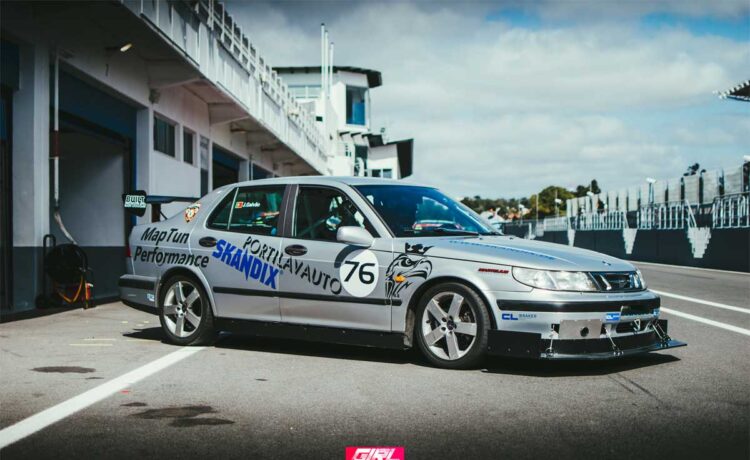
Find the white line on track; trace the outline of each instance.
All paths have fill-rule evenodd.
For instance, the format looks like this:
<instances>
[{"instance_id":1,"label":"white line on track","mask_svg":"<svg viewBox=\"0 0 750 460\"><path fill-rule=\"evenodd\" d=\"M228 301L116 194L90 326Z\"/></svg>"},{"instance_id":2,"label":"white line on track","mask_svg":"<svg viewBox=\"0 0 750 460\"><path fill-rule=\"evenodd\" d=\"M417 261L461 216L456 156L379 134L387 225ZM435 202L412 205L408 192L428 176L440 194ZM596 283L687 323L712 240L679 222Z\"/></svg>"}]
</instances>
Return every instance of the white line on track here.
<instances>
[{"instance_id":1,"label":"white line on track","mask_svg":"<svg viewBox=\"0 0 750 460\"><path fill-rule=\"evenodd\" d=\"M0 431L0 449L24 438L104 399L111 395L180 361L202 350L204 347L185 347L153 361L123 375L98 386L81 394L18 422Z\"/></svg>"},{"instance_id":2,"label":"white line on track","mask_svg":"<svg viewBox=\"0 0 750 460\"><path fill-rule=\"evenodd\" d=\"M686 301L715 307L729 310L743 313L750 314L750 309L738 307L720 303L704 300L694 298L657 290L649 289L653 292L659 295L673 298Z\"/></svg>"},{"instance_id":3,"label":"white line on track","mask_svg":"<svg viewBox=\"0 0 750 460\"><path fill-rule=\"evenodd\" d=\"M641 265L653 266L669 268L673 268L691 270L695 270L712 272L732 274L736 274L741 275L750 276L750 273L746 272L716 269L697 267L678 265L664 264L658 263L629 260L631 262Z\"/></svg>"},{"instance_id":4,"label":"white line on track","mask_svg":"<svg viewBox=\"0 0 750 460\"><path fill-rule=\"evenodd\" d=\"M716 327L735 332L745 335L750 336L750 330L731 325L724 323L708 319L698 316L662 307L660 310L663 312L695 321L710 325Z\"/></svg>"}]
</instances>

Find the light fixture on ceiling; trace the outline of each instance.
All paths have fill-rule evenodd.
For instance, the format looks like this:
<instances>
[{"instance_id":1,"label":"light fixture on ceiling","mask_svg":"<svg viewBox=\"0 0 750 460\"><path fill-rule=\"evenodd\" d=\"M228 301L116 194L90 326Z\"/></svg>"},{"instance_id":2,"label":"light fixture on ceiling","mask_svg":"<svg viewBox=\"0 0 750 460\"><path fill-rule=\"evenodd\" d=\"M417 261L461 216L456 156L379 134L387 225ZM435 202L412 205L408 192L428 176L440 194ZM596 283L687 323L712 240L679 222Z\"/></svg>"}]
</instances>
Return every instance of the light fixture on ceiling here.
<instances>
[{"instance_id":1,"label":"light fixture on ceiling","mask_svg":"<svg viewBox=\"0 0 750 460\"><path fill-rule=\"evenodd\" d=\"M122 53L124 53L131 49L133 47L133 43L131 42L123 42L125 43L121 43L114 46L109 46L104 49L108 53L114 53L118 51Z\"/></svg>"}]
</instances>

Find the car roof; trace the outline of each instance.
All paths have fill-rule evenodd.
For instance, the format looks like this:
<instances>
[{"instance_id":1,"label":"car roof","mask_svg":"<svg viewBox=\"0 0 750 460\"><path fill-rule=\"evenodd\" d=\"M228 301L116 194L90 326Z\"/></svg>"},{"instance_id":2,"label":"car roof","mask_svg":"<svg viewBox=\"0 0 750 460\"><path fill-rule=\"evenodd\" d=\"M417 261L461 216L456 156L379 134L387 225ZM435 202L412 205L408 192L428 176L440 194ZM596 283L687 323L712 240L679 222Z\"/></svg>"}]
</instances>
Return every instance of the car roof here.
<instances>
[{"instance_id":1,"label":"car roof","mask_svg":"<svg viewBox=\"0 0 750 460\"><path fill-rule=\"evenodd\" d=\"M283 177L245 181L225 186L228 187L254 185L305 184L328 185L335 185L344 184L352 186L367 185L389 185L429 187L429 186L421 184L392 179L365 177L339 176L288 176Z\"/></svg>"}]
</instances>

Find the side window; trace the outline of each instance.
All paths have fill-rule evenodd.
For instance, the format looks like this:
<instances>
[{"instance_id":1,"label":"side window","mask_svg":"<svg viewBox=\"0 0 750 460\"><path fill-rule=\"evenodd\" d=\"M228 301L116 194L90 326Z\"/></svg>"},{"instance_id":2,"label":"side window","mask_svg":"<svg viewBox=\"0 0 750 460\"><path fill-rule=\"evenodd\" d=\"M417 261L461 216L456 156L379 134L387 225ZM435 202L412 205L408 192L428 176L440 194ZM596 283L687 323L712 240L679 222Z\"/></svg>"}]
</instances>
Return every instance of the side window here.
<instances>
[{"instance_id":1,"label":"side window","mask_svg":"<svg viewBox=\"0 0 750 460\"><path fill-rule=\"evenodd\" d=\"M222 200L209 218L208 227L222 230L261 235L276 235L278 230L278 220L285 187L281 186L270 186L268 187L245 187L237 189Z\"/></svg>"},{"instance_id":2,"label":"side window","mask_svg":"<svg viewBox=\"0 0 750 460\"><path fill-rule=\"evenodd\" d=\"M342 226L357 226L365 228L373 235L377 235L371 225L350 199L341 192L334 189L318 187L301 187L298 194L295 209L293 229L293 237L304 239L309 239L329 241L335 241L338 228Z\"/></svg>"}]
</instances>

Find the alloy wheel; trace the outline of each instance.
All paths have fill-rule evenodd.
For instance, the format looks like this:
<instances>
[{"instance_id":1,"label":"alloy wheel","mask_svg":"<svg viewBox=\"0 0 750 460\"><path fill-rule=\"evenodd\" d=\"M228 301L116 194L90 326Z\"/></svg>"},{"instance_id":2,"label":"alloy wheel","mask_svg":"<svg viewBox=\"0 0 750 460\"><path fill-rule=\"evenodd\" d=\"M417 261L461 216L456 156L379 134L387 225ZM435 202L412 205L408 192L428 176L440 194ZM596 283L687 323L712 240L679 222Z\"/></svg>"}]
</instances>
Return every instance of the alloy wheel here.
<instances>
[{"instance_id":1,"label":"alloy wheel","mask_svg":"<svg viewBox=\"0 0 750 460\"><path fill-rule=\"evenodd\" d=\"M459 294L454 292L441 292L434 296L428 303L422 314L422 332L425 343L433 354L439 358L452 361L460 359L470 351L476 341L477 331L477 317L474 305Z\"/></svg>"},{"instance_id":2,"label":"alloy wheel","mask_svg":"<svg viewBox=\"0 0 750 460\"><path fill-rule=\"evenodd\" d=\"M180 280L172 284L168 289L165 295L163 304L165 323L170 332L176 336L182 338L189 337L197 331L202 319L204 303L199 290L195 285L188 281Z\"/></svg>"}]
</instances>

